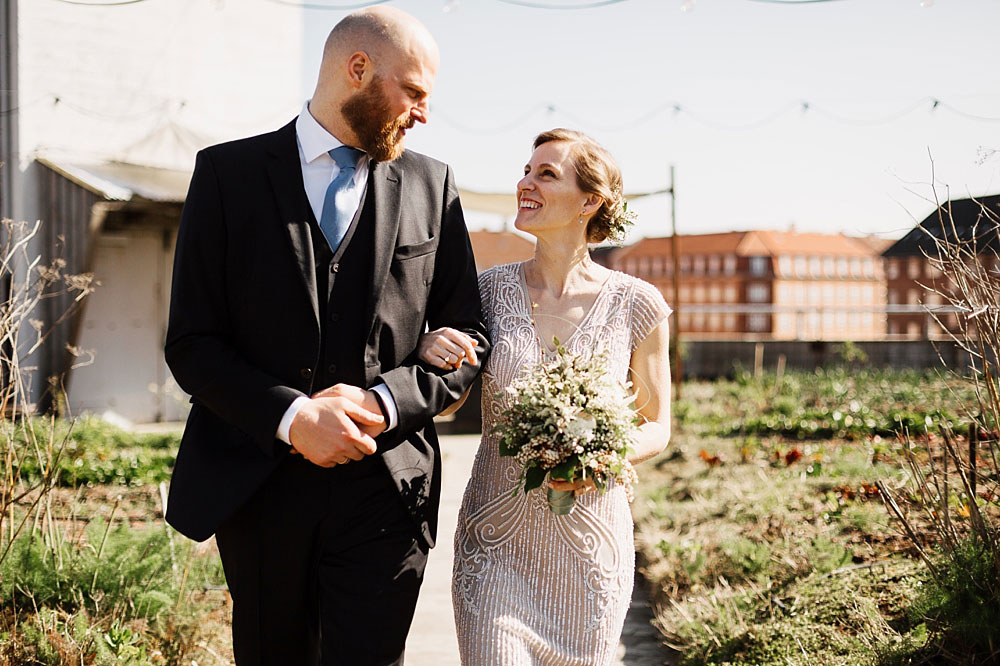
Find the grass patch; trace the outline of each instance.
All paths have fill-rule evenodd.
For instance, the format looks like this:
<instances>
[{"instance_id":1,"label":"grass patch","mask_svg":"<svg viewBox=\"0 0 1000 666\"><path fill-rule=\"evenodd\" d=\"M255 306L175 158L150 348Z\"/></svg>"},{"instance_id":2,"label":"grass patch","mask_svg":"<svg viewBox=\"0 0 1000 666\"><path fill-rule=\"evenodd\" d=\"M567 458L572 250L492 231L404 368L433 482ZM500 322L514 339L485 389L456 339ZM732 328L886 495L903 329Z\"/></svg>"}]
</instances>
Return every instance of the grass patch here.
<instances>
[{"instance_id":1,"label":"grass patch","mask_svg":"<svg viewBox=\"0 0 1000 666\"><path fill-rule=\"evenodd\" d=\"M45 453L32 451L25 441L27 437L26 428L32 428L36 441L65 441L65 446L58 454L53 466L56 471L56 485L65 487L90 486L109 484L124 486L140 486L169 480L180 439L180 433L140 434L129 432L94 417L84 417L71 424L63 420L56 420L54 426L48 419L35 419L11 430L17 447L27 452L19 466L20 476L25 482L36 483L49 464Z\"/></svg>"}]
</instances>

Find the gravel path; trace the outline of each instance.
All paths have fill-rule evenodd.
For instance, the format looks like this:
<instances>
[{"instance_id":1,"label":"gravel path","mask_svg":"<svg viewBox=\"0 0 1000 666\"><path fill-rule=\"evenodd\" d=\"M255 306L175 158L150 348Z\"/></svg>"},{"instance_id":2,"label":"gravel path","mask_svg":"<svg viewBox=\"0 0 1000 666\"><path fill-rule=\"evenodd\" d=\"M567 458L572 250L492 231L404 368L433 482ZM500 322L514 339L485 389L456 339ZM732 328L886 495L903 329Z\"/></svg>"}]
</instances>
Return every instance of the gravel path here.
<instances>
[{"instance_id":1,"label":"gravel path","mask_svg":"<svg viewBox=\"0 0 1000 666\"><path fill-rule=\"evenodd\" d=\"M479 442L479 435L443 436L441 444L443 456L443 480L438 539L438 546L431 551L414 621L407 641L406 666L458 666L457 643L454 627L450 588L452 567L452 542L460 503ZM649 624L652 614L641 587L637 585L625 627L615 666L657 666L668 663L668 650L659 644L657 631Z\"/></svg>"}]
</instances>

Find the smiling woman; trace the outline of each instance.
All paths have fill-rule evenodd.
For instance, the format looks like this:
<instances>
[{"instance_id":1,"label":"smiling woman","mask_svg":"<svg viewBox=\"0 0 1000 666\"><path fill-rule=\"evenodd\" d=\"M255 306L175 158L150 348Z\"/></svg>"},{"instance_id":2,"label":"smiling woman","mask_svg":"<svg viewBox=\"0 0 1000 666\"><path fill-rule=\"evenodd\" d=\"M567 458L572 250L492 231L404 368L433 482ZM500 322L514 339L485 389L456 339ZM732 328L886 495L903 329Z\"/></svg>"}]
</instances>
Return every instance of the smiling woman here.
<instances>
[{"instance_id":1,"label":"smiling woman","mask_svg":"<svg viewBox=\"0 0 1000 666\"><path fill-rule=\"evenodd\" d=\"M627 487L617 483L594 493L593 468L569 481L553 471L550 459L533 473L535 482L546 481L550 489L577 495L566 516L551 513L545 490L517 493L523 460L501 456L500 417L515 399L511 390L523 376L538 375L555 354L597 366L612 388L596 390L602 400L615 400L620 408L630 380L637 391L626 408L639 424L632 435L615 436L613 444L627 451L629 466L661 452L670 438L667 306L656 287L631 276L609 270L591 260L587 245L623 231L620 171L609 153L586 135L560 128L539 135L517 190L519 206L515 226L537 238L534 257L527 262L494 267L479 275L480 297L494 351L483 367L483 436L457 526L453 597L463 665L537 666L604 665L612 663L631 594L635 567ZM451 360L463 341L461 333L445 328L426 334L420 344L421 359L447 372L462 365ZM557 439L543 434L538 449L550 449Z\"/></svg>"}]
</instances>

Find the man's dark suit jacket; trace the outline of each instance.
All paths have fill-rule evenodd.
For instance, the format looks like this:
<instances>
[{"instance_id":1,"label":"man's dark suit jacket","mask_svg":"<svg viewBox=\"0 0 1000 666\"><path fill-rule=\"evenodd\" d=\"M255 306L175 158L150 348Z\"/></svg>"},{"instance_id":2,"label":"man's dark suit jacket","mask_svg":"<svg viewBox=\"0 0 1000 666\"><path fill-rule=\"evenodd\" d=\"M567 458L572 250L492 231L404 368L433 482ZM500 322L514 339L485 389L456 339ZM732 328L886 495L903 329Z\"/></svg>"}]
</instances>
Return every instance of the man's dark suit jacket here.
<instances>
[{"instance_id":1,"label":"man's dark suit jacket","mask_svg":"<svg viewBox=\"0 0 1000 666\"><path fill-rule=\"evenodd\" d=\"M198 154L177 240L165 359L179 385L192 396L193 404L175 463L166 520L183 534L204 541L253 494L289 451L275 436L282 416L296 397L314 392L321 333L309 205L304 190L294 122L275 132L207 148ZM431 417L462 395L479 370L468 365L447 374L417 360L415 350L426 321L430 329L448 325L472 335L485 353L489 349L481 314L474 260L451 168L425 156L407 151L394 162L370 164L368 188L374 188L375 240L370 282L355 287L366 292L367 308L354 316L364 317L366 389L381 381L390 389L399 411L398 427L377 438L378 450L429 547L434 543L440 484L440 457Z\"/></svg>"}]
</instances>

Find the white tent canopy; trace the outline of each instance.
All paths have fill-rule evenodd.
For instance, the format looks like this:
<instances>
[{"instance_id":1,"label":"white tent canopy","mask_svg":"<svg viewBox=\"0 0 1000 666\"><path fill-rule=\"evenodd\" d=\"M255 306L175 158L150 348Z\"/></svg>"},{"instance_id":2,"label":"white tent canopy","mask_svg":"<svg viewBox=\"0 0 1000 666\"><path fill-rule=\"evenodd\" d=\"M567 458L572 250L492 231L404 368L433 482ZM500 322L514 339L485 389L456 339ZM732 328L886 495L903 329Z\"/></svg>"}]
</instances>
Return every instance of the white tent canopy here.
<instances>
[{"instance_id":1,"label":"white tent canopy","mask_svg":"<svg viewBox=\"0 0 1000 666\"><path fill-rule=\"evenodd\" d=\"M463 208L467 210L501 215L505 217L514 217L517 212L517 201L516 196L513 192L503 193L484 193L460 188L459 192ZM625 194L626 201L654 195L668 193L670 190L660 190L659 191Z\"/></svg>"}]
</instances>

